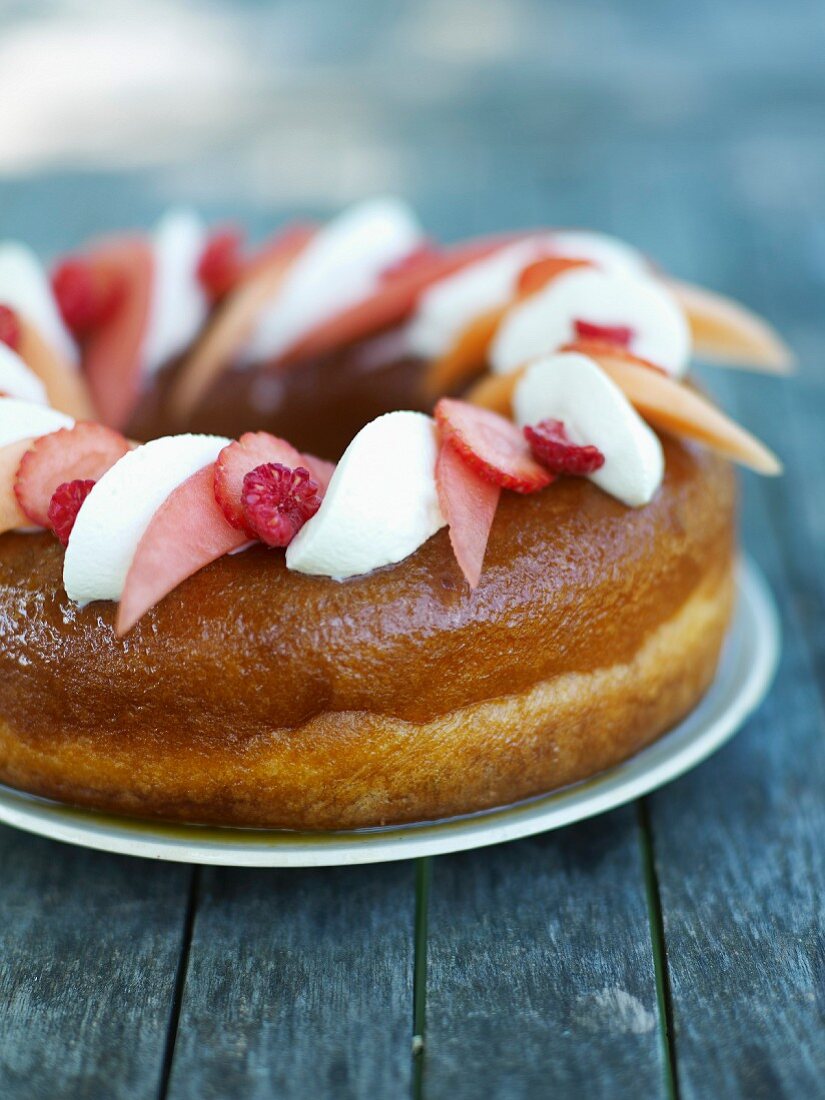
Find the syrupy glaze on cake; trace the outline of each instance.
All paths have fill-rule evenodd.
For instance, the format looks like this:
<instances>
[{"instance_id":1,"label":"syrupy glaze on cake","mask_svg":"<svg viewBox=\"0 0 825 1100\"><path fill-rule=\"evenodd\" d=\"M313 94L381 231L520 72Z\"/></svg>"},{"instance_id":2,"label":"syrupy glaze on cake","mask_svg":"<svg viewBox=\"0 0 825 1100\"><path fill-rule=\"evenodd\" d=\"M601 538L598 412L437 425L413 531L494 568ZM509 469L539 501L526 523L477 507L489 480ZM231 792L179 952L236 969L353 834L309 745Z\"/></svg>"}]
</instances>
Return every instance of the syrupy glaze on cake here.
<instances>
[{"instance_id":1,"label":"syrupy glaze on cake","mask_svg":"<svg viewBox=\"0 0 825 1100\"><path fill-rule=\"evenodd\" d=\"M568 479L549 493L505 499L496 518L480 587L472 594L463 582L444 531L429 541L400 569L387 569L342 583L286 572L281 555L259 547L220 560L182 584L120 641L113 634L114 605L96 601L83 610L70 605L61 586L62 551L49 536L7 536L0 565L0 712L18 729L35 738L111 729L121 737L143 737L148 729L169 737L223 738L230 723L233 737L257 736L268 727L294 727L324 711L362 710L418 723L476 700L517 693L535 682L573 671L583 672L629 660L647 635L676 612L704 576L727 571L733 551L733 481L729 466L695 448L666 439L667 473L664 488L648 508L631 512L584 481Z\"/></svg>"}]
</instances>

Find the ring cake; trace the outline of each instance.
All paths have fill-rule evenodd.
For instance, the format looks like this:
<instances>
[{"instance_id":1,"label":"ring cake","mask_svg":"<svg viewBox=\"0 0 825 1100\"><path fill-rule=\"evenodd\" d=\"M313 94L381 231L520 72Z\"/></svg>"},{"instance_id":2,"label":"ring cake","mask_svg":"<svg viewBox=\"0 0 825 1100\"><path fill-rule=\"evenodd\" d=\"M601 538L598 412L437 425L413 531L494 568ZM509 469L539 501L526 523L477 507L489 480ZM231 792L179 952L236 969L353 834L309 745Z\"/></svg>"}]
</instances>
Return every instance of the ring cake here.
<instances>
[{"instance_id":1,"label":"ring cake","mask_svg":"<svg viewBox=\"0 0 825 1100\"><path fill-rule=\"evenodd\" d=\"M0 782L34 794L116 813L196 823L329 830L428 820L500 806L593 776L650 744L694 708L712 681L732 609L736 496L733 461L770 475L781 469L773 453L711 403L687 376L691 356L782 372L791 355L766 323L731 300L670 278L630 246L601 234L568 229L519 232L444 247L425 238L413 214L398 200L376 198L323 225L291 223L254 250L232 229L208 230L192 210L171 210L152 233L126 233L95 241L47 270L22 243L0 243Z\"/></svg>"}]
</instances>

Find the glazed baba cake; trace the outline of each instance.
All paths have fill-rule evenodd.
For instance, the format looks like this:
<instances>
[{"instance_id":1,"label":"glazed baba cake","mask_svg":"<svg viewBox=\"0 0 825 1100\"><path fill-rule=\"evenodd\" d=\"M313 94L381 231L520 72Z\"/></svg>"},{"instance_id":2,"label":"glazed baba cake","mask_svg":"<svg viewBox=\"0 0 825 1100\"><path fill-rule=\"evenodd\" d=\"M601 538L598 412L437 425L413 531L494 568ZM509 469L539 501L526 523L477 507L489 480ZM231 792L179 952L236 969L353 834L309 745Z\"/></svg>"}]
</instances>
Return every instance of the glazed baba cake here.
<instances>
[{"instance_id":1,"label":"glazed baba cake","mask_svg":"<svg viewBox=\"0 0 825 1100\"><path fill-rule=\"evenodd\" d=\"M597 775L661 736L696 706L712 681L734 603L736 462L771 476L781 469L773 453L715 406L688 377L692 357L782 372L790 367L790 353L765 322L731 300L671 278L623 241L582 230L519 231L443 247L425 236L412 212L397 199L361 203L327 224L291 223L253 250L234 229L209 230L191 210L171 210L151 233L124 233L92 242L47 270L25 244L0 243L0 782L33 794L124 815L218 825L334 830L430 820L504 805Z\"/></svg>"}]
</instances>

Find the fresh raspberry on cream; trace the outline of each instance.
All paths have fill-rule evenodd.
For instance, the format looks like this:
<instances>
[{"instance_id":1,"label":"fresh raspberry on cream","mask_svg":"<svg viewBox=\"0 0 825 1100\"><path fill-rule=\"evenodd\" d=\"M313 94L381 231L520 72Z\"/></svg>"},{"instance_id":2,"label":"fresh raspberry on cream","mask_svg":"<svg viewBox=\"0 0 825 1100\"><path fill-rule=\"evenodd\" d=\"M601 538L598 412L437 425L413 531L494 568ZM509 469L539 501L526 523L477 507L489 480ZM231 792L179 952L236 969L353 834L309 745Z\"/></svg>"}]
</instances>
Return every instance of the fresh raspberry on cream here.
<instances>
[{"instance_id":1,"label":"fresh raspberry on cream","mask_svg":"<svg viewBox=\"0 0 825 1100\"><path fill-rule=\"evenodd\" d=\"M651 279L607 272L595 268L581 267L560 274L543 289L512 308L498 329L490 349L490 361L494 373L508 373L539 355L550 353L578 339L580 323L596 328L631 330L627 348L637 357L650 361L676 377L682 376L687 368L691 349L691 336L686 318L673 297L665 287Z\"/></svg>"},{"instance_id":2,"label":"fresh raspberry on cream","mask_svg":"<svg viewBox=\"0 0 825 1100\"><path fill-rule=\"evenodd\" d=\"M295 261L275 298L263 311L241 357L241 365L248 365L277 357L305 333L325 319L368 297L379 284L382 273L412 253L421 244L422 232L413 214L405 204L396 199L381 198L366 201L351 208L319 230Z\"/></svg>"},{"instance_id":3,"label":"fresh raspberry on cream","mask_svg":"<svg viewBox=\"0 0 825 1100\"><path fill-rule=\"evenodd\" d=\"M38 331L40 335L59 356L68 363L76 366L79 362L79 353L73 338L65 324L58 308L48 277L36 254L26 245L13 241L0 242L0 303L11 307Z\"/></svg>"},{"instance_id":4,"label":"fresh raspberry on cream","mask_svg":"<svg viewBox=\"0 0 825 1100\"><path fill-rule=\"evenodd\" d=\"M0 341L0 393L27 401L43 404L47 404L47 397L45 387L39 377L32 371L18 354L5 344Z\"/></svg>"},{"instance_id":5,"label":"fresh raspberry on cream","mask_svg":"<svg viewBox=\"0 0 825 1100\"><path fill-rule=\"evenodd\" d=\"M397 411L382 415L365 426L354 438L336 467L319 510L300 530L286 550L287 567L293 570L341 580L399 562L411 554L446 523L439 505L435 474L438 443L434 420L420 412Z\"/></svg>"},{"instance_id":6,"label":"fresh raspberry on cream","mask_svg":"<svg viewBox=\"0 0 825 1100\"><path fill-rule=\"evenodd\" d=\"M155 513L172 491L194 473L215 460L228 440L220 436L185 434L159 438L135 449L125 455L101 477L83 503L71 532L64 562L64 586L70 599L82 605L97 599L118 600L139 542Z\"/></svg>"},{"instance_id":7,"label":"fresh raspberry on cream","mask_svg":"<svg viewBox=\"0 0 825 1100\"><path fill-rule=\"evenodd\" d=\"M515 419L521 427L533 426L547 420L562 421L567 436L572 443L597 448L605 458L603 464L588 476L593 483L628 506L638 507L650 502L661 484L664 473L664 456L658 437L641 418L618 387L593 360L575 352L542 357L530 365L516 386L513 402Z\"/></svg>"}]
</instances>

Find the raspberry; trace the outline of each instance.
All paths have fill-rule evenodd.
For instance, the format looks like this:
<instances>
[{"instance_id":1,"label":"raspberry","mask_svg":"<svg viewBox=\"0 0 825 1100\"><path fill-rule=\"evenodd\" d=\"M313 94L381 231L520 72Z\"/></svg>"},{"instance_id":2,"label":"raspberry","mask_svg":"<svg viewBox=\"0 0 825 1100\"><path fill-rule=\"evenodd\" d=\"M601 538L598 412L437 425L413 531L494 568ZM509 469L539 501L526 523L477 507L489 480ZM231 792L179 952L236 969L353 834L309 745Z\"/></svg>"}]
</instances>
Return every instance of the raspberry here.
<instances>
[{"instance_id":1,"label":"raspberry","mask_svg":"<svg viewBox=\"0 0 825 1100\"><path fill-rule=\"evenodd\" d=\"M274 461L258 465L244 476L241 498L246 524L262 542L275 547L286 547L301 528L317 511L321 502L318 485L304 466L292 469Z\"/></svg>"},{"instance_id":2,"label":"raspberry","mask_svg":"<svg viewBox=\"0 0 825 1100\"><path fill-rule=\"evenodd\" d=\"M242 235L238 230L228 228L214 233L207 242L197 267L197 277L203 289L212 303L217 302L235 287L244 272L246 265L241 255Z\"/></svg>"},{"instance_id":3,"label":"raspberry","mask_svg":"<svg viewBox=\"0 0 825 1100\"><path fill-rule=\"evenodd\" d=\"M553 480L546 469L534 460L523 436L512 422L494 412L455 399L441 398L435 407L434 414L443 438L449 440L463 460L480 476L502 488L521 493L531 493L546 487Z\"/></svg>"},{"instance_id":4,"label":"raspberry","mask_svg":"<svg viewBox=\"0 0 825 1100\"><path fill-rule=\"evenodd\" d=\"M591 341L609 345L616 345L623 348L628 348L634 336L634 331L631 327L616 325L604 325L575 318L573 322L577 340L586 341Z\"/></svg>"},{"instance_id":5,"label":"raspberry","mask_svg":"<svg viewBox=\"0 0 825 1100\"><path fill-rule=\"evenodd\" d=\"M78 514L83 503L96 483L93 479L77 479L59 485L52 496L48 509L48 518L51 527L64 548L68 545L69 538Z\"/></svg>"},{"instance_id":6,"label":"raspberry","mask_svg":"<svg viewBox=\"0 0 825 1100\"><path fill-rule=\"evenodd\" d=\"M0 305L0 342L4 343L13 350L19 350L21 338L21 329L18 317L14 310L9 307L4 305Z\"/></svg>"},{"instance_id":7,"label":"raspberry","mask_svg":"<svg viewBox=\"0 0 825 1100\"><path fill-rule=\"evenodd\" d=\"M88 261L77 258L69 258L57 266L51 277L52 289L64 321L72 333L78 338L84 337L102 325L112 314L119 300L122 289L116 279L96 271Z\"/></svg>"},{"instance_id":8,"label":"raspberry","mask_svg":"<svg viewBox=\"0 0 825 1100\"><path fill-rule=\"evenodd\" d=\"M603 466L605 461L605 455L594 445L582 445L574 444L567 435L563 422L551 419L541 421L536 427L528 426L524 428L524 434L536 459L555 474L562 474L584 476L591 474Z\"/></svg>"}]
</instances>

